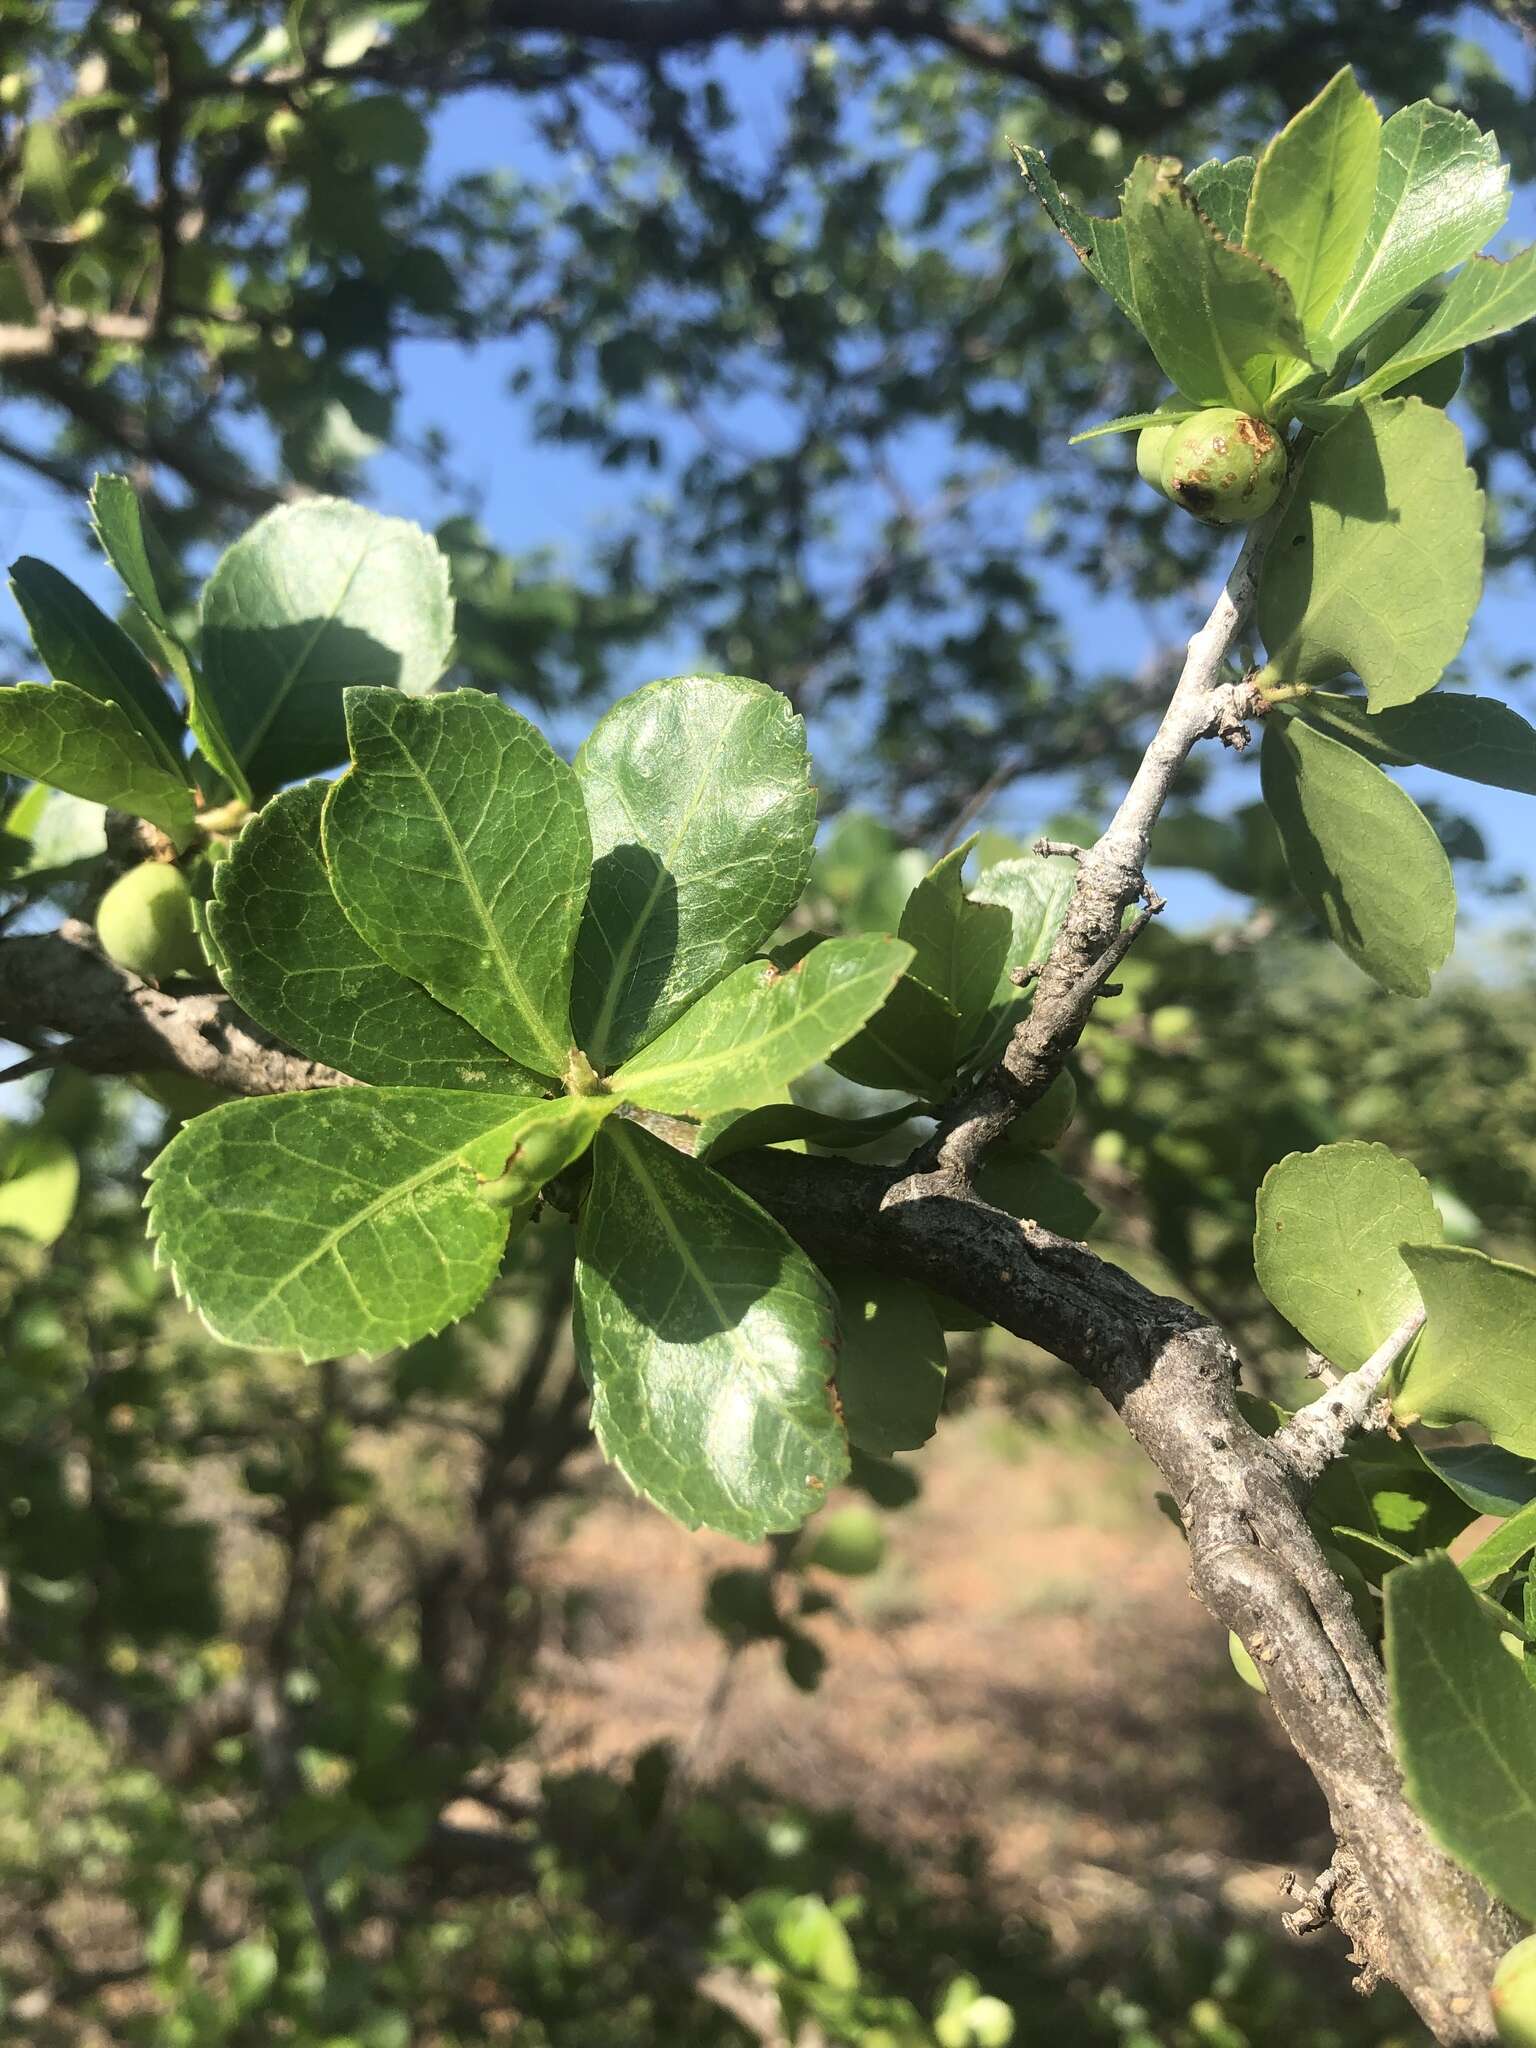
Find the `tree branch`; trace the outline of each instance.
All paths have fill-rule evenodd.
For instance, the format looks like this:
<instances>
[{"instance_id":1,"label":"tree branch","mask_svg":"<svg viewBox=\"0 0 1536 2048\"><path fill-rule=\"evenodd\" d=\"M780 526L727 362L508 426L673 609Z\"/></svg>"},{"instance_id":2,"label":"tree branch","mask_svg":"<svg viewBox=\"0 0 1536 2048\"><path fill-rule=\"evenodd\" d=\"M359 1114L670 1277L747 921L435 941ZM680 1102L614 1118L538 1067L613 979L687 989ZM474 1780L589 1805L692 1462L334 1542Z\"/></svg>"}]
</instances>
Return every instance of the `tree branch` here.
<instances>
[{"instance_id":1,"label":"tree branch","mask_svg":"<svg viewBox=\"0 0 1536 2048\"><path fill-rule=\"evenodd\" d=\"M1423 1306L1414 1309L1359 1368L1330 1386L1324 1394L1294 1413L1273 1439L1276 1449L1306 1487L1314 1485L1330 1462L1345 1453L1350 1437L1365 1426L1389 1372L1426 1322Z\"/></svg>"}]
</instances>

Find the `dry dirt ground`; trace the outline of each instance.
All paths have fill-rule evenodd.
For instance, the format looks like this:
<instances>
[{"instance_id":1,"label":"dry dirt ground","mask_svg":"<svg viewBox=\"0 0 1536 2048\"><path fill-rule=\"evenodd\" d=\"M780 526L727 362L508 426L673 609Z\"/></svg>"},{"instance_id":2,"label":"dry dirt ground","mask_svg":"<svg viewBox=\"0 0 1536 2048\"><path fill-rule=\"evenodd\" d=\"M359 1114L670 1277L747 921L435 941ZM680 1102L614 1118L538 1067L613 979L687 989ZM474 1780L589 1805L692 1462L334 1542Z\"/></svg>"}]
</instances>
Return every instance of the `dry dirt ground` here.
<instances>
[{"instance_id":1,"label":"dry dirt ground","mask_svg":"<svg viewBox=\"0 0 1536 2048\"><path fill-rule=\"evenodd\" d=\"M762 1552L719 1538L684 1533L647 1506L607 1491L534 1569L553 1626L532 1702L541 1728L529 1769L614 1764L660 1738L674 1743L701 1784L743 1767L771 1790L812 1805L849 1808L876 1833L926 1859L969 1836L984 1845L1000 1904L1045 1920L1064 1952L1092 1939L1110 1919L1235 1915L1274 1920L1288 1868L1313 1876L1325 1852L1323 1805L1257 1699L1234 1676L1222 1638L1187 1591L1182 1538L1154 1505L1155 1479L1134 1449L1075 1409L1054 1427L1023 1426L985 1402L946 1424L920 1461L925 1490L917 1503L887 1518L888 1556L874 1577L818 1581L836 1592L840 1611L811 1623L830 1659L820 1692L807 1696L788 1683L773 1646L753 1646L721 1686L725 1650L700 1617L705 1582L721 1567L762 1562Z\"/></svg>"}]
</instances>

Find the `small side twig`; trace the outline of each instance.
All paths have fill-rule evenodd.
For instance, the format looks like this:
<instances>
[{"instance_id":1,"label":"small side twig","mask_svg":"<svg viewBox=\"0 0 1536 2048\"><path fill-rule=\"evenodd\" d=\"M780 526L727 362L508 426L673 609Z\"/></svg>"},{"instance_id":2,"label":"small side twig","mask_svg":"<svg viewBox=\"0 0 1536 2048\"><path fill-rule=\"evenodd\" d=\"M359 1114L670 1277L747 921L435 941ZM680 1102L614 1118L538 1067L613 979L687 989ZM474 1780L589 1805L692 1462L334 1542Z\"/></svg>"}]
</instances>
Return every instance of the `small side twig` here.
<instances>
[{"instance_id":1,"label":"small side twig","mask_svg":"<svg viewBox=\"0 0 1536 2048\"><path fill-rule=\"evenodd\" d=\"M1343 1454L1352 1435L1369 1425L1381 1388L1391 1370L1426 1321L1421 1305L1411 1312L1360 1367L1331 1385L1322 1395L1294 1413L1273 1438L1273 1446L1299 1480L1310 1487L1331 1462Z\"/></svg>"}]
</instances>

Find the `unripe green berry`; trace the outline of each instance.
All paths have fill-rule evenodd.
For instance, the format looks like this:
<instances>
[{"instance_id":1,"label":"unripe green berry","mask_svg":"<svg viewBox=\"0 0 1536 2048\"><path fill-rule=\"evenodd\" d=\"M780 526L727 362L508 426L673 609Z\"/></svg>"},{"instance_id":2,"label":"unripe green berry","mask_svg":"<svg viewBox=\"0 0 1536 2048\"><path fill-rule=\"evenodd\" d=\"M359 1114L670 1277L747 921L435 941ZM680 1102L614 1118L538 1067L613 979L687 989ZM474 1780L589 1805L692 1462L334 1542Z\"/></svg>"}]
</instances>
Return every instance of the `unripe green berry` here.
<instances>
[{"instance_id":1,"label":"unripe green berry","mask_svg":"<svg viewBox=\"0 0 1536 2048\"><path fill-rule=\"evenodd\" d=\"M145 862L127 871L105 892L97 909L96 924L101 946L110 959L147 980L160 981L177 972L196 973L204 971L204 960L194 927L191 890L183 873L164 863Z\"/></svg>"},{"instance_id":2,"label":"unripe green berry","mask_svg":"<svg viewBox=\"0 0 1536 2048\"><path fill-rule=\"evenodd\" d=\"M843 1576L863 1576L877 1571L883 1559L885 1546L884 1530L879 1516L870 1508L850 1505L825 1516L816 1527L807 1556L810 1563Z\"/></svg>"},{"instance_id":3,"label":"unripe green berry","mask_svg":"<svg viewBox=\"0 0 1536 2048\"><path fill-rule=\"evenodd\" d=\"M1286 475L1287 455L1284 441L1266 422L1231 408L1202 411L1175 428L1164 449L1160 481L1166 494L1204 523L1215 525L1248 525L1274 508Z\"/></svg>"},{"instance_id":4,"label":"unripe green berry","mask_svg":"<svg viewBox=\"0 0 1536 2048\"><path fill-rule=\"evenodd\" d=\"M1168 444L1177 429L1178 422L1170 422L1165 425L1150 425L1140 431L1136 446L1136 467L1141 479L1166 496L1162 480L1162 466Z\"/></svg>"},{"instance_id":5,"label":"unripe green berry","mask_svg":"<svg viewBox=\"0 0 1536 2048\"><path fill-rule=\"evenodd\" d=\"M1508 2048L1536 2048L1536 1934L1520 1942L1503 1956L1494 1975L1491 1996L1498 2039Z\"/></svg>"}]
</instances>

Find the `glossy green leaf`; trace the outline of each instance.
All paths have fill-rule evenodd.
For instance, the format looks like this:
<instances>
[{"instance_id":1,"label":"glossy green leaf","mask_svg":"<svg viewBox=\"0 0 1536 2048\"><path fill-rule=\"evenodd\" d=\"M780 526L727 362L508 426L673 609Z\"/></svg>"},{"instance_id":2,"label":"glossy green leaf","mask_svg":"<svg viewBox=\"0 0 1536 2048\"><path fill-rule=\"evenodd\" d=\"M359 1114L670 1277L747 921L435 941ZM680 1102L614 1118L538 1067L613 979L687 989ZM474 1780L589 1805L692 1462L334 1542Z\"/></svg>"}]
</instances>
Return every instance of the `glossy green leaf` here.
<instances>
[{"instance_id":1,"label":"glossy green leaf","mask_svg":"<svg viewBox=\"0 0 1536 2048\"><path fill-rule=\"evenodd\" d=\"M1399 1415L1442 1423L1478 1423L1498 1445L1522 1457L1536 1457L1536 1274L1469 1248L1440 1245L1435 1234L1405 1239L1404 1256L1422 1295L1428 1320L1405 1371L1400 1374L1394 1405Z\"/></svg>"},{"instance_id":2,"label":"glossy green leaf","mask_svg":"<svg viewBox=\"0 0 1536 2048\"><path fill-rule=\"evenodd\" d=\"M1012 918L1007 907L982 900L966 891L962 870L975 842L972 838L942 857L913 889L900 917L898 936L914 950L908 974L947 1004L960 1020L956 1054L975 1036L1007 968L1013 936Z\"/></svg>"},{"instance_id":3,"label":"glossy green leaf","mask_svg":"<svg viewBox=\"0 0 1536 2048\"><path fill-rule=\"evenodd\" d=\"M246 827L229 857L214 868L214 896L205 909L206 925L226 988L254 1019L305 1056L328 1064L362 1082L537 1094L542 1085L419 985L375 955L343 912L333 893L321 852L321 821L330 785L313 781L274 797Z\"/></svg>"},{"instance_id":4,"label":"glossy green leaf","mask_svg":"<svg viewBox=\"0 0 1536 2048\"><path fill-rule=\"evenodd\" d=\"M1095 281L1106 291L1133 325L1141 326L1135 302L1124 220L1086 215L1062 195L1044 155L1037 148L1013 146L1013 154L1030 189L1056 229Z\"/></svg>"},{"instance_id":5,"label":"glossy green leaf","mask_svg":"<svg viewBox=\"0 0 1536 2048\"><path fill-rule=\"evenodd\" d=\"M749 1541L798 1526L848 1472L848 1447L829 1384L837 1359L837 1305L824 1278L773 1219L721 1177L630 1124L615 1121L594 1150L594 1173L579 1224L575 1339L592 1392L593 1424L603 1449L635 1488L688 1527L707 1526Z\"/></svg>"},{"instance_id":6,"label":"glossy green leaf","mask_svg":"<svg viewBox=\"0 0 1536 2048\"><path fill-rule=\"evenodd\" d=\"M1521 1914L1536 1917L1536 1693L1501 1644L1476 1595L1447 1556L1438 1553L1392 1573L1385 1582L1386 1656L1395 1744L1409 1798L1441 1845Z\"/></svg>"},{"instance_id":7,"label":"glossy green leaf","mask_svg":"<svg viewBox=\"0 0 1536 2048\"><path fill-rule=\"evenodd\" d=\"M845 1268L834 1273L841 1336L836 1385L850 1442L862 1451L883 1456L920 1447L934 1434L943 1400L947 1367L944 1335L925 1289L899 1277L865 1268Z\"/></svg>"},{"instance_id":8,"label":"glossy green leaf","mask_svg":"<svg viewBox=\"0 0 1536 2048\"><path fill-rule=\"evenodd\" d=\"M819 944L786 972L767 961L751 961L715 987L610 1078L613 1094L643 1107L702 1117L775 1102L788 1083L827 1058L851 1037L880 1006L913 956L911 946L881 935L866 935Z\"/></svg>"},{"instance_id":9,"label":"glossy green leaf","mask_svg":"<svg viewBox=\"0 0 1536 2048\"><path fill-rule=\"evenodd\" d=\"M765 941L803 894L810 869L815 830L815 795L810 782L803 723L782 694L747 679L725 676L683 676L654 684L624 699L600 721L577 755L576 766L591 825L593 856L591 889L578 944L572 1004L578 1043L602 1072L628 1058Z\"/></svg>"},{"instance_id":10,"label":"glossy green leaf","mask_svg":"<svg viewBox=\"0 0 1536 2048\"><path fill-rule=\"evenodd\" d=\"M20 684L0 690L0 764L14 772L97 803L108 804L158 825L181 849L193 833L194 803L185 773L166 767L161 751L151 744L117 704L64 681L48 685Z\"/></svg>"},{"instance_id":11,"label":"glossy green leaf","mask_svg":"<svg viewBox=\"0 0 1536 2048\"><path fill-rule=\"evenodd\" d=\"M1308 1520L1322 1541L1348 1555L1370 1584L1378 1584L1397 1559L1450 1543L1469 1522L1465 1505L1408 1439L1373 1433L1351 1438L1344 1455L1329 1463L1308 1501Z\"/></svg>"},{"instance_id":12,"label":"glossy green leaf","mask_svg":"<svg viewBox=\"0 0 1536 2048\"><path fill-rule=\"evenodd\" d=\"M73 1216L79 1188L79 1165L73 1149L57 1134L35 1127L0 1124L0 1233L14 1231L42 1247L51 1246L63 1234Z\"/></svg>"},{"instance_id":13,"label":"glossy green leaf","mask_svg":"<svg viewBox=\"0 0 1536 2048\"><path fill-rule=\"evenodd\" d=\"M1432 975L1448 957L1454 940L1455 894L1449 861L1438 838L1418 807L1382 771L1345 744L1299 722L1271 723L1262 748L1261 775L1264 798L1278 831L1293 884L1341 950L1385 989L1410 996L1427 994Z\"/></svg>"},{"instance_id":14,"label":"glossy green leaf","mask_svg":"<svg viewBox=\"0 0 1536 2048\"><path fill-rule=\"evenodd\" d=\"M1064 1237L1079 1240L1088 1236L1101 1214L1093 1199L1048 1156L999 1147L985 1160L977 1176L977 1190L983 1199L1018 1219L1036 1222Z\"/></svg>"},{"instance_id":15,"label":"glossy green leaf","mask_svg":"<svg viewBox=\"0 0 1536 2048\"><path fill-rule=\"evenodd\" d=\"M576 776L528 721L479 692L461 691L416 701L382 689L349 691L346 710L353 767L334 787L323 811L324 852L337 900L369 947L522 1065L549 1077L563 1077L571 1044L569 1013L572 962L591 860L587 818Z\"/></svg>"},{"instance_id":16,"label":"glossy green leaf","mask_svg":"<svg viewBox=\"0 0 1536 2048\"><path fill-rule=\"evenodd\" d=\"M341 501L319 498L277 508L259 521L219 559L201 598L203 679L229 745L258 794L335 767L347 755L343 694L349 686L376 685L418 698L435 684L452 655L453 623L447 560L419 527Z\"/></svg>"},{"instance_id":17,"label":"glossy green leaf","mask_svg":"<svg viewBox=\"0 0 1536 2048\"><path fill-rule=\"evenodd\" d=\"M1391 390L1430 366L1536 318L1536 249L1533 245L1506 262L1475 256L1451 281L1436 307L1395 354L1339 398L1346 403Z\"/></svg>"},{"instance_id":18,"label":"glossy green leaf","mask_svg":"<svg viewBox=\"0 0 1536 2048\"><path fill-rule=\"evenodd\" d=\"M161 597L150 554L148 525L137 493L127 477L99 474L93 481L90 496L93 529L106 555L152 632L186 697L189 726L205 760L243 802L252 802L252 790L222 724L211 694L205 688Z\"/></svg>"},{"instance_id":19,"label":"glossy green leaf","mask_svg":"<svg viewBox=\"0 0 1536 2048\"><path fill-rule=\"evenodd\" d=\"M1352 69L1344 68L1271 140L1259 161L1252 184L1241 241L1246 248L1269 263L1287 282L1305 334L1327 330L1337 297L1352 273L1372 216L1382 125L1375 106L1360 89Z\"/></svg>"},{"instance_id":20,"label":"glossy green leaf","mask_svg":"<svg viewBox=\"0 0 1536 2048\"><path fill-rule=\"evenodd\" d=\"M1501 226L1508 209L1507 168L1500 164L1496 137L1485 135L1465 116L1424 99L1391 115L1382 128L1374 200L1364 242L1328 321L1328 341L1335 356L1426 283L1478 251Z\"/></svg>"},{"instance_id":21,"label":"glossy green leaf","mask_svg":"<svg viewBox=\"0 0 1536 2048\"><path fill-rule=\"evenodd\" d=\"M1419 1304L1418 1287L1400 1249L1405 1243L1435 1242L1442 1232L1430 1187L1411 1164L1379 1144L1345 1141L1283 1158L1267 1174L1256 1197L1255 1272L1266 1297L1307 1342L1339 1370L1351 1370L1363 1363Z\"/></svg>"},{"instance_id":22,"label":"glossy green leaf","mask_svg":"<svg viewBox=\"0 0 1536 2048\"><path fill-rule=\"evenodd\" d=\"M438 1331L474 1306L495 1276L509 1231L508 1211L582 1153L610 1105L591 1098L539 1101L429 1089L340 1088L227 1103L188 1122L149 1168L148 1216L158 1258L216 1336L231 1344L296 1351L308 1362L359 1350L371 1355Z\"/></svg>"},{"instance_id":23,"label":"glossy green leaf","mask_svg":"<svg viewBox=\"0 0 1536 2048\"><path fill-rule=\"evenodd\" d=\"M1281 376L1307 364L1307 349L1289 288L1275 270L1223 239L1192 198L1175 158L1140 158L1127 183L1123 207L1137 315L1158 363L1183 396L1201 406L1231 406L1261 415Z\"/></svg>"},{"instance_id":24,"label":"glossy green leaf","mask_svg":"<svg viewBox=\"0 0 1536 2048\"><path fill-rule=\"evenodd\" d=\"M1531 1503L1492 1532L1471 1552L1460 1561L1460 1568L1469 1585L1480 1591L1486 1591L1500 1579L1520 1565L1536 1548L1536 1503Z\"/></svg>"},{"instance_id":25,"label":"glossy green leaf","mask_svg":"<svg viewBox=\"0 0 1536 2048\"><path fill-rule=\"evenodd\" d=\"M1077 885L1077 865L1069 856L1029 854L998 862L984 870L970 893L976 902L998 905L1009 913L1012 928L1003 966L991 1003L987 1031L978 1041L978 1063L998 1057L1032 999L1011 980L1011 972L1043 964L1053 945Z\"/></svg>"},{"instance_id":26,"label":"glossy green leaf","mask_svg":"<svg viewBox=\"0 0 1536 2048\"><path fill-rule=\"evenodd\" d=\"M1258 161L1248 155L1225 161L1211 159L1186 175L1185 182L1201 209L1225 240L1234 244L1242 244L1252 184Z\"/></svg>"},{"instance_id":27,"label":"glossy green leaf","mask_svg":"<svg viewBox=\"0 0 1536 2048\"><path fill-rule=\"evenodd\" d=\"M1494 1445L1426 1446L1423 1457L1462 1500L1479 1514L1511 1517L1536 1498L1536 1459L1522 1459Z\"/></svg>"},{"instance_id":28,"label":"glossy green leaf","mask_svg":"<svg viewBox=\"0 0 1536 2048\"><path fill-rule=\"evenodd\" d=\"M726 1112L701 1123L694 1157L716 1165L731 1155L755 1147L793 1143L808 1144L828 1150L855 1150L873 1143L910 1121L918 1105L908 1104L867 1117L839 1117L790 1102L777 1102L744 1112Z\"/></svg>"},{"instance_id":29,"label":"glossy green leaf","mask_svg":"<svg viewBox=\"0 0 1536 2048\"><path fill-rule=\"evenodd\" d=\"M1282 711L1343 741L1381 765L1420 765L1476 782L1536 795L1536 729L1509 707L1496 699L1439 690L1408 704L1372 714L1362 700L1316 690L1281 707Z\"/></svg>"},{"instance_id":30,"label":"glossy green leaf","mask_svg":"<svg viewBox=\"0 0 1536 2048\"><path fill-rule=\"evenodd\" d=\"M182 726L173 704L142 652L130 637L67 578L45 563L24 556L11 567L11 586L43 663L55 680L72 683L90 695L117 705L170 772L187 775L182 755Z\"/></svg>"},{"instance_id":31,"label":"glossy green leaf","mask_svg":"<svg viewBox=\"0 0 1536 2048\"><path fill-rule=\"evenodd\" d=\"M1307 452L1295 491L1266 553L1257 616L1270 659L1263 678L1286 684L1324 682L1351 669L1362 677L1373 711L1406 703L1432 688L1463 643L1482 585L1484 500L1465 458L1460 432L1444 413L1416 399L1388 399L1357 407Z\"/></svg>"}]
</instances>

